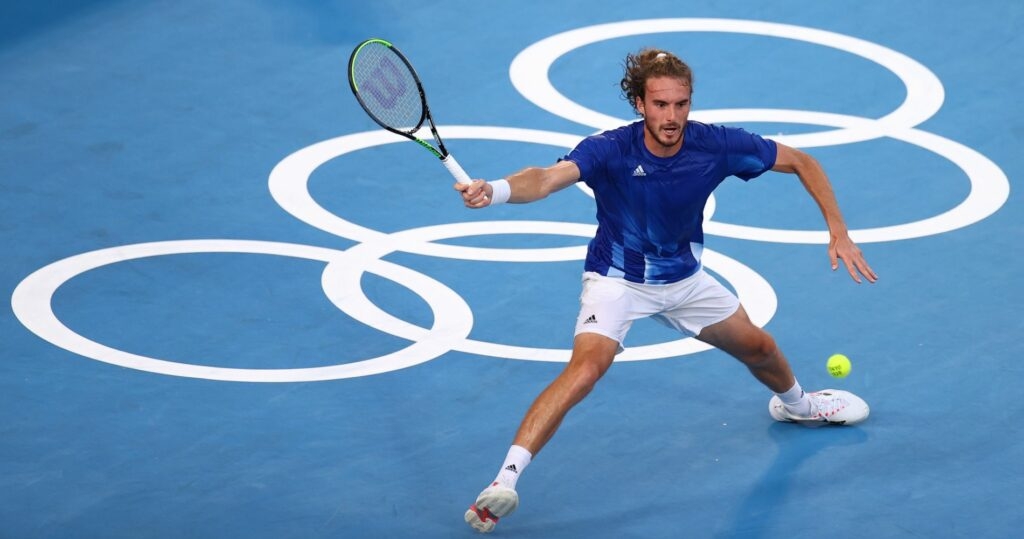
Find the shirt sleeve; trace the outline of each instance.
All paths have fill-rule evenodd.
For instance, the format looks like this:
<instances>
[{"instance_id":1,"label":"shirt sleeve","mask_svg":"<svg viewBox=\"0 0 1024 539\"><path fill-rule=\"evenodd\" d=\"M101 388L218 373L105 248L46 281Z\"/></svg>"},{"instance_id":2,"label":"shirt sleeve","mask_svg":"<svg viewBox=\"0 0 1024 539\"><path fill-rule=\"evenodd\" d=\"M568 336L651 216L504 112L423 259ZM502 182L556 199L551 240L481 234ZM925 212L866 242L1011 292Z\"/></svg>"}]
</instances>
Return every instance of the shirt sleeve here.
<instances>
[{"instance_id":1,"label":"shirt sleeve","mask_svg":"<svg viewBox=\"0 0 1024 539\"><path fill-rule=\"evenodd\" d=\"M613 145L606 134L599 134L590 136L581 141L573 150L558 161L568 160L576 164L580 171L580 179L586 182L601 175L606 166L608 153Z\"/></svg>"},{"instance_id":2,"label":"shirt sleeve","mask_svg":"<svg viewBox=\"0 0 1024 539\"><path fill-rule=\"evenodd\" d=\"M726 164L728 173L744 180L749 180L759 176L774 167L777 156L777 146L775 142L740 128L728 128L725 130Z\"/></svg>"}]
</instances>

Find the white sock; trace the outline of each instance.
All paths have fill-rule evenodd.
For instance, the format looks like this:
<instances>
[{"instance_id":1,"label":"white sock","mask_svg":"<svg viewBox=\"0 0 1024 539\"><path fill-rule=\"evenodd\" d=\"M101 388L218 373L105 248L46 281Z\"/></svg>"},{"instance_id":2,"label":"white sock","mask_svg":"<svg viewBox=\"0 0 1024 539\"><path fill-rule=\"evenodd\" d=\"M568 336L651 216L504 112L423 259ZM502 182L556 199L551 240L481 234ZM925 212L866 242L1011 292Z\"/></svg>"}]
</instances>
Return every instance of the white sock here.
<instances>
[{"instance_id":1,"label":"white sock","mask_svg":"<svg viewBox=\"0 0 1024 539\"><path fill-rule=\"evenodd\" d=\"M813 404L810 399L803 390L798 381L796 381L791 389L783 393L777 393L780 399L789 411L802 417L808 417L812 415Z\"/></svg>"},{"instance_id":2,"label":"white sock","mask_svg":"<svg viewBox=\"0 0 1024 539\"><path fill-rule=\"evenodd\" d=\"M521 446L513 445L510 448L500 471L494 481L508 488L515 489L515 487L520 475L532 460L532 456L530 452Z\"/></svg>"}]
</instances>

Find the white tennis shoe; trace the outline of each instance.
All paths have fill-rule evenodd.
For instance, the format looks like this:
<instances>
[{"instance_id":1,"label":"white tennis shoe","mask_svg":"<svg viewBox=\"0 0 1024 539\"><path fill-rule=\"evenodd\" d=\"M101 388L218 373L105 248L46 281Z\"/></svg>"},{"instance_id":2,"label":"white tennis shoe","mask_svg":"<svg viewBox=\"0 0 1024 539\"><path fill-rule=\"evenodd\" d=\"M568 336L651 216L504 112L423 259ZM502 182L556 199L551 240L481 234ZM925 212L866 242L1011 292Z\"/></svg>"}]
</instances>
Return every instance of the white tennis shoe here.
<instances>
[{"instance_id":1,"label":"white tennis shoe","mask_svg":"<svg viewBox=\"0 0 1024 539\"><path fill-rule=\"evenodd\" d=\"M514 512L518 506L518 495L515 490L495 482L481 492L476 501L465 513L465 521L476 530L483 533L487 533L492 531L500 519Z\"/></svg>"},{"instance_id":2,"label":"white tennis shoe","mask_svg":"<svg viewBox=\"0 0 1024 539\"><path fill-rule=\"evenodd\" d=\"M862 422L868 418L870 411L868 404L858 396L848 391L831 389L827 389L807 394L814 405L813 413L806 417L799 416L789 411L776 394L771 398L769 404L769 413L773 419L783 422L794 422L811 426L822 424L845 425L852 425Z\"/></svg>"}]
</instances>

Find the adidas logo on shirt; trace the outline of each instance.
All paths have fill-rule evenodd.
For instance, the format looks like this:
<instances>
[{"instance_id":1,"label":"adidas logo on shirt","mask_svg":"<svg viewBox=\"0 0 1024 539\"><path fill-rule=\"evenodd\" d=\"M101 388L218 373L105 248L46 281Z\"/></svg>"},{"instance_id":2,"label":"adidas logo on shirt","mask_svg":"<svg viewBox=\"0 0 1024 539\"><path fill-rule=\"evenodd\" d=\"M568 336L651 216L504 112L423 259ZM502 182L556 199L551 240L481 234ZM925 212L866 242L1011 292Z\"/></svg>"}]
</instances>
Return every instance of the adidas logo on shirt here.
<instances>
[{"instance_id":1,"label":"adidas logo on shirt","mask_svg":"<svg viewBox=\"0 0 1024 539\"><path fill-rule=\"evenodd\" d=\"M647 175L642 167L642 165L638 165L631 175L634 177L642 177Z\"/></svg>"},{"instance_id":2,"label":"adidas logo on shirt","mask_svg":"<svg viewBox=\"0 0 1024 539\"><path fill-rule=\"evenodd\" d=\"M592 314L592 315L587 318L584 322L584 324L597 323L596 317L597 316Z\"/></svg>"}]
</instances>

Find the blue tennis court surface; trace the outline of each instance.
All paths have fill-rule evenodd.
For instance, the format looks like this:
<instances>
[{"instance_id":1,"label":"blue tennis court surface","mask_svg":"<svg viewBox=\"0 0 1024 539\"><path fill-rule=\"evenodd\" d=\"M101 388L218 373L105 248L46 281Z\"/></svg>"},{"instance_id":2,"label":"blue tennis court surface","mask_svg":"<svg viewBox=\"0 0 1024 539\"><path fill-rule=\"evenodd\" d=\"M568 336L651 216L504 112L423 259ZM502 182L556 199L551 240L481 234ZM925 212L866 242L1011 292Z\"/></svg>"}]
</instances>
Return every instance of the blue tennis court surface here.
<instances>
[{"instance_id":1,"label":"blue tennis court surface","mask_svg":"<svg viewBox=\"0 0 1024 539\"><path fill-rule=\"evenodd\" d=\"M381 132L351 97L344 71L352 47L369 36L391 39L416 65L447 146L473 177L497 178L526 166L551 163L583 136L633 118L617 87L624 55L648 44L675 51L695 68L694 120L740 125L807 150L828 170L848 224L880 280L859 286L828 267L821 216L795 177L770 173L751 182L727 179L707 210L707 268L737 292L756 321L776 336L805 388L835 387L856 392L872 405L871 419L853 428L806 429L773 422L766 411L770 395L736 361L645 320L633 328L624 354L519 480L520 509L497 526L495 537L722 538L1015 537L1024 523L1022 288L1022 74L1024 6L1014 2L644 2L370 2L135 2L67 0L6 8L0 27L0 283L11 305L0 317L0 538L427 538L474 537L461 515L496 473L525 408L567 360L577 307L583 248L594 225L593 200L574 187L533 205L465 210L445 169L418 146ZM842 381L827 376L824 359L837 351L852 357L853 373Z\"/></svg>"}]
</instances>

